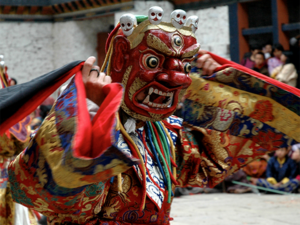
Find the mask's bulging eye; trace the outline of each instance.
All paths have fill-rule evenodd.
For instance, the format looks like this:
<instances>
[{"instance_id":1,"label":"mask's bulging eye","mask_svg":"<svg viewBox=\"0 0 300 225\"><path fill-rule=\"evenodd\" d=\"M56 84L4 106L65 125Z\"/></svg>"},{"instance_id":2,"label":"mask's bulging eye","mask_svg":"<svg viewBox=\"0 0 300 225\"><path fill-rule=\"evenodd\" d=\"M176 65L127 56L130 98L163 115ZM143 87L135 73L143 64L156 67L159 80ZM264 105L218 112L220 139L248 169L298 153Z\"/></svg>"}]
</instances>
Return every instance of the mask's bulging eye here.
<instances>
[{"instance_id":1,"label":"mask's bulging eye","mask_svg":"<svg viewBox=\"0 0 300 225\"><path fill-rule=\"evenodd\" d=\"M190 63L186 63L184 67L184 71L185 73L189 73L191 70L191 64Z\"/></svg>"},{"instance_id":2,"label":"mask's bulging eye","mask_svg":"<svg viewBox=\"0 0 300 225\"><path fill-rule=\"evenodd\" d=\"M181 46L182 45L182 41L180 37L175 37L174 40L174 44L177 46Z\"/></svg>"},{"instance_id":3,"label":"mask's bulging eye","mask_svg":"<svg viewBox=\"0 0 300 225\"><path fill-rule=\"evenodd\" d=\"M146 63L148 67L153 69L157 67L158 65L158 58L157 58L153 56L149 56L146 60Z\"/></svg>"}]
</instances>

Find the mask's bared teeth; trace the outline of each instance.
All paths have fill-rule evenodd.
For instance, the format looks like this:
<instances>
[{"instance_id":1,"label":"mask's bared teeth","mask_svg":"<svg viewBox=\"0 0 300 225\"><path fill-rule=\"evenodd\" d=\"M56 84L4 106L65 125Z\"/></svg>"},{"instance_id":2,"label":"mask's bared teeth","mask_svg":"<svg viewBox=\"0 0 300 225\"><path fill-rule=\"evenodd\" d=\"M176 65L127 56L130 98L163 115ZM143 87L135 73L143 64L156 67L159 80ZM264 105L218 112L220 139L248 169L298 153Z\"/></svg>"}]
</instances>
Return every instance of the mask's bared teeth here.
<instances>
[{"instance_id":1,"label":"mask's bared teeth","mask_svg":"<svg viewBox=\"0 0 300 225\"><path fill-rule=\"evenodd\" d=\"M158 94L158 89L156 89L155 88L154 93Z\"/></svg>"},{"instance_id":2,"label":"mask's bared teeth","mask_svg":"<svg viewBox=\"0 0 300 225\"><path fill-rule=\"evenodd\" d=\"M172 92L170 96L171 99L173 99L174 93Z\"/></svg>"},{"instance_id":3,"label":"mask's bared teeth","mask_svg":"<svg viewBox=\"0 0 300 225\"><path fill-rule=\"evenodd\" d=\"M167 96L167 94L168 93L164 92L163 91L162 96Z\"/></svg>"},{"instance_id":4,"label":"mask's bared teeth","mask_svg":"<svg viewBox=\"0 0 300 225\"><path fill-rule=\"evenodd\" d=\"M147 104L149 102L150 96L149 94L145 99L144 98L143 104Z\"/></svg>"},{"instance_id":5,"label":"mask's bared teeth","mask_svg":"<svg viewBox=\"0 0 300 225\"><path fill-rule=\"evenodd\" d=\"M163 96L162 90L161 92L160 90L158 94L162 96Z\"/></svg>"},{"instance_id":6,"label":"mask's bared teeth","mask_svg":"<svg viewBox=\"0 0 300 225\"><path fill-rule=\"evenodd\" d=\"M171 97L166 104L167 107L171 107L172 99Z\"/></svg>"},{"instance_id":7,"label":"mask's bared teeth","mask_svg":"<svg viewBox=\"0 0 300 225\"><path fill-rule=\"evenodd\" d=\"M148 93L150 96L153 92L153 88L151 86L149 89L149 93Z\"/></svg>"}]
</instances>

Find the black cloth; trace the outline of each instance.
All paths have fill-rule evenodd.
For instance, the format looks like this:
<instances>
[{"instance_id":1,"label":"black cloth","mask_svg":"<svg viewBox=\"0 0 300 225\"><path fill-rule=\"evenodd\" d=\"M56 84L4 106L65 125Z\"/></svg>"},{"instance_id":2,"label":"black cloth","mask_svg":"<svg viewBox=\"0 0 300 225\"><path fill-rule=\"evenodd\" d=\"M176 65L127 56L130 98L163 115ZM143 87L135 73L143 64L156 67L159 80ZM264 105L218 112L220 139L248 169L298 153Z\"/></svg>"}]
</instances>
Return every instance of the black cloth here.
<instances>
[{"instance_id":1,"label":"black cloth","mask_svg":"<svg viewBox=\"0 0 300 225\"><path fill-rule=\"evenodd\" d=\"M16 113L25 105L35 96L38 98L46 98L49 96L38 96L39 93L43 93L43 91L55 84L59 82L74 68L79 65L83 61L75 61L62 67L32 80L26 83L20 84L13 86L8 87L0 90L0 126L5 121L11 118ZM24 117L30 114L32 112L23 112L28 114L24 116Z\"/></svg>"}]
</instances>

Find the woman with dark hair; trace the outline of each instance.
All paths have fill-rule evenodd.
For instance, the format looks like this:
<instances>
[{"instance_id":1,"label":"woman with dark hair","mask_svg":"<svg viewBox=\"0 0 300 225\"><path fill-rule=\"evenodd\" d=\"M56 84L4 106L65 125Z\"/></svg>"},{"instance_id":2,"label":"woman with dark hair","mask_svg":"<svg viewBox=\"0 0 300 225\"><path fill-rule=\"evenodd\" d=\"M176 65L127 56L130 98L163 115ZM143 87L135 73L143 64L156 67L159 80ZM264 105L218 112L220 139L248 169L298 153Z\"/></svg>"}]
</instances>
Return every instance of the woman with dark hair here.
<instances>
[{"instance_id":1,"label":"woman with dark hair","mask_svg":"<svg viewBox=\"0 0 300 225\"><path fill-rule=\"evenodd\" d=\"M241 60L241 65L246 66L244 67L250 68L250 69L254 67L255 63L255 55L262 50L261 46L257 45L250 45L250 51L252 52L245 54L245 55L242 61Z\"/></svg>"},{"instance_id":2,"label":"woman with dark hair","mask_svg":"<svg viewBox=\"0 0 300 225\"><path fill-rule=\"evenodd\" d=\"M278 43L273 45L272 54L273 57L268 60L268 68L269 74L272 74L273 70L277 67L283 64L281 60L280 59L281 56L284 50L283 46L280 44Z\"/></svg>"},{"instance_id":3,"label":"woman with dark hair","mask_svg":"<svg viewBox=\"0 0 300 225\"><path fill-rule=\"evenodd\" d=\"M294 87L296 87L298 74L297 73L295 66L291 62L286 52L285 52L281 55L280 59L283 64L279 66L274 69L272 75L271 73L271 77L281 82L285 83Z\"/></svg>"}]
</instances>

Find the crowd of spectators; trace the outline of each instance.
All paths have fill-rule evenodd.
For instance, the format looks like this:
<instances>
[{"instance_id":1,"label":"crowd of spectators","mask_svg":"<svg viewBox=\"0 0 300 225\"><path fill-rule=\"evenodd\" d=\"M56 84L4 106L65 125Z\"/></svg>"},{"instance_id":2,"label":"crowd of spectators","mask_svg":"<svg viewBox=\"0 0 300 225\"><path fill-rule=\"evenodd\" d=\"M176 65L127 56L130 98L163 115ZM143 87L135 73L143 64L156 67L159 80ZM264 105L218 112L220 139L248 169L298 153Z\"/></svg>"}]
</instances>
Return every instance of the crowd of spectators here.
<instances>
[{"instance_id":1,"label":"crowd of spectators","mask_svg":"<svg viewBox=\"0 0 300 225\"><path fill-rule=\"evenodd\" d=\"M279 43L272 45L268 43L263 46L257 45L250 45L250 52L246 53L241 63L244 66L265 75L291 86L300 88L300 84L297 83L297 80L300 67L300 60L299 56L300 46L300 36L290 40L291 47L289 51L285 51L282 45Z\"/></svg>"}]
</instances>

